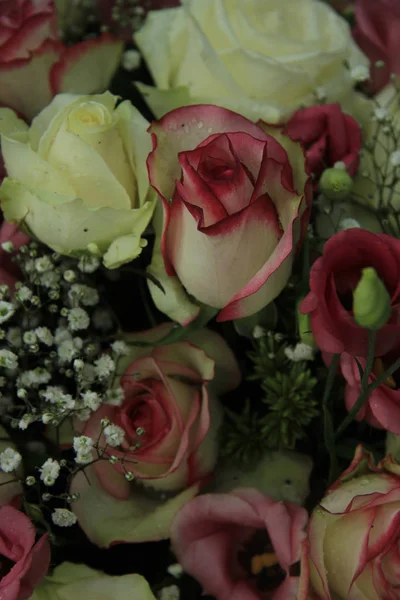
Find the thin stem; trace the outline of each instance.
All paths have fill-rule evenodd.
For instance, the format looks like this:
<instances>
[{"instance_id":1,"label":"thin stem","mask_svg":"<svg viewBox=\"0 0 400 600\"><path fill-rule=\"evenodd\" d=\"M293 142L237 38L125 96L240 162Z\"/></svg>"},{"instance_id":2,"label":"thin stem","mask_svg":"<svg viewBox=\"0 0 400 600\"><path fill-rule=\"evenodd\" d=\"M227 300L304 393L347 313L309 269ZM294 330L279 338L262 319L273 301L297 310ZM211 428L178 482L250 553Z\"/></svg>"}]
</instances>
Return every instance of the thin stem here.
<instances>
[{"instance_id":1,"label":"thin stem","mask_svg":"<svg viewBox=\"0 0 400 600\"><path fill-rule=\"evenodd\" d=\"M336 432L335 439L338 439L340 436L353 420L358 412L362 408L372 392L376 389L390 377L400 366L400 357L394 363L366 388L366 389L359 397L357 401L349 412L347 416L343 421Z\"/></svg>"},{"instance_id":2,"label":"thin stem","mask_svg":"<svg viewBox=\"0 0 400 600\"><path fill-rule=\"evenodd\" d=\"M337 467L337 462L335 450L335 436L330 409L330 405L329 401L337 370L340 358L340 353L333 356L329 369L322 402L323 416L324 439L330 458L329 482L333 478L333 474Z\"/></svg>"}]
</instances>

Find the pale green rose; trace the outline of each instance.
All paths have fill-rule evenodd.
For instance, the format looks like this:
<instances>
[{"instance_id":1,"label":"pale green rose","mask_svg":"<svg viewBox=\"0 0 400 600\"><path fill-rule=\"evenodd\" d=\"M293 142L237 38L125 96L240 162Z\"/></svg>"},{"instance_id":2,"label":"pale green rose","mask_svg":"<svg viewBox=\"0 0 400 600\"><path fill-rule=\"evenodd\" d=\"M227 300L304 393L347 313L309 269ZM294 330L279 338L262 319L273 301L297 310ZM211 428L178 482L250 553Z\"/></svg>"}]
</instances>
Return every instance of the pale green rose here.
<instances>
[{"instance_id":1,"label":"pale green rose","mask_svg":"<svg viewBox=\"0 0 400 600\"><path fill-rule=\"evenodd\" d=\"M1 111L0 130L2 137L2 151L8 176L0 188L0 201L5 217L9 222L19 224L28 233L61 254L79 256L89 251L102 257L106 267L115 268L137 257L146 243L141 237L152 216L156 200L155 193L149 189L146 165L146 159L151 149L151 140L146 130L148 123L128 100L115 107L118 97L106 92L100 95L83 96L60 94L34 119L29 130L16 128L16 118L9 112Z\"/></svg>"},{"instance_id":2,"label":"pale green rose","mask_svg":"<svg viewBox=\"0 0 400 600\"><path fill-rule=\"evenodd\" d=\"M270 123L283 123L297 108L318 103L322 99L328 102L340 102L348 107L354 84L350 75L350 68L369 63L352 39L348 23L325 3L315 0L183 0L178 8L150 12L143 27L135 34L135 39L152 74L156 87L136 83L157 118L180 106L203 103L216 104L240 113L253 120L262 119Z\"/></svg>"},{"instance_id":3,"label":"pale green rose","mask_svg":"<svg viewBox=\"0 0 400 600\"><path fill-rule=\"evenodd\" d=\"M85 565L65 562L57 567L51 576L47 576L35 590L29 600L151 600L156 600L147 582L140 574L130 574L119 576L111 576L96 570L92 569Z\"/></svg>"}]
</instances>

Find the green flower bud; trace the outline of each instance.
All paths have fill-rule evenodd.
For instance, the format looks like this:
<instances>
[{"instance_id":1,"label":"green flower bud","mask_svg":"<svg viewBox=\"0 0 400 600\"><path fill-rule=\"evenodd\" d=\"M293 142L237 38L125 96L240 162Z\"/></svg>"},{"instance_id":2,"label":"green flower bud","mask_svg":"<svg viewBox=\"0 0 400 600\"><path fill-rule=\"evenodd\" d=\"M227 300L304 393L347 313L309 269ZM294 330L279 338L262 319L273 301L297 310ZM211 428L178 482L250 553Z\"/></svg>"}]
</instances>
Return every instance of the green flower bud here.
<instances>
[{"instance_id":1,"label":"green flower bud","mask_svg":"<svg viewBox=\"0 0 400 600\"><path fill-rule=\"evenodd\" d=\"M353 181L347 171L341 168L329 168L324 171L321 177L319 185L321 191L328 199L336 201L341 201L348 197L352 190L353 186Z\"/></svg>"},{"instance_id":2,"label":"green flower bud","mask_svg":"<svg viewBox=\"0 0 400 600\"><path fill-rule=\"evenodd\" d=\"M299 307L303 299L302 297L297 304L296 316L297 314L297 322L299 335L301 342L315 349L318 347L314 339L313 334L311 329L310 318L310 314L302 314L299 309Z\"/></svg>"},{"instance_id":3,"label":"green flower bud","mask_svg":"<svg viewBox=\"0 0 400 600\"><path fill-rule=\"evenodd\" d=\"M353 294L353 308L354 318L357 324L364 328L375 330L382 328L388 321L391 315L391 300L388 292L384 284L378 276L374 268L368 267L363 269L361 278Z\"/></svg>"}]
</instances>

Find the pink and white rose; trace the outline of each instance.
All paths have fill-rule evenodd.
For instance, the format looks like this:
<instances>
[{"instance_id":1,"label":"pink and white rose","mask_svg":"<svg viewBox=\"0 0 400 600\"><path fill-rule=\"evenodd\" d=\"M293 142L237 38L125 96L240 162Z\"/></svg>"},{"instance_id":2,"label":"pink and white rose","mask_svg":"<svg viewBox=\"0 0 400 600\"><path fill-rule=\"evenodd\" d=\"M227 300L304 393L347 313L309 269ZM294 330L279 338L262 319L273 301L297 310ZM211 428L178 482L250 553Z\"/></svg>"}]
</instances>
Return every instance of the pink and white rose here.
<instances>
[{"instance_id":1,"label":"pink and white rose","mask_svg":"<svg viewBox=\"0 0 400 600\"><path fill-rule=\"evenodd\" d=\"M153 142L153 149L148 159L150 182L162 200L163 216L156 215L155 230L162 230L161 240L156 241L150 272L163 284L165 294L150 282L152 297L159 309L181 323L186 324L195 318L199 310L198 302L220 309L217 320L223 321L250 316L275 299L285 286L291 273L294 256L308 220L308 209L311 199L311 188L301 145L283 134L281 129L263 124L257 125L243 117L224 108L208 105L201 105L176 109L149 127ZM196 300L190 301L187 293Z\"/></svg>"},{"instance_id":2,"label":"pink and white rose","mask_svg":"<svg viewBox=\"0 0 400 600\"><path fill-rule=\"evenodd\" d=\"M0 105L7 106L21 113L30 120L44 108L56 94L63 92L86 94L104 91L118 65L122 50L122 43L108 34L103 34L98 38L85 41L68 47L61 43L58 36L56 11L53 0L0 0Z\"/></svg>"},{"instance_id":3,"label":"pink and white rose","mask_svg":"<svg viewBox=\"0 0 400 600\"><path fill-rule=\"evenodd\" d=\"M91 540L102 547L118 541L135 542L167 538L170 521L178 508L198 492L201 484L213 471L217 459L218 447L217 433L223 414L217 396L237 386L240 376L235 358L222 338L215 333L205 330L193 332L189 340L161 346L132 347L129 355L121 358L118 364L118 372L123 373L119 382L125 395L120 406L104 405L95 412L84 425L81 433L95 440L100 439L100 447L107 447L102 424L103 418L122 429L124 440L116 447L107 450L119 460L112 465L108 460L100 460L86 470L90 485L82 472L73 481L72 491L80 493L80 499L72 505L81 526ZM134 335L134 339L151 342L161 339L171 330L171 324L164 324L144 333ZM132 483L124 476L129 470L138 482ZM168 500L162 500L162 493L167 494Z\"/></svg>"},{"instance_id":4,"label":"pink and white rose","mask_svg":"<svg viewBox=\"0 0 400 600\"><path fill-rule=\"evenodd\" d=\"M0 506L0 545L1 565L0 598L7 600L26 600L30 598L36 585L38 585L45 575L50 565L50 547L47 534L43 536L35 544L36 530L33 524L27 516L12 506Z\"/></svg>"},{"instance_id":5,"label":"pink and white rose","mask_svg":"<svg viewBox=\"0 0 400 600\"><path fill-rule=\"evenodd\" d=\"M308 551L313 600L394 600L399 597L400 581L399 563L400 525L400 467L389 455L376 467L371 457L360 445L350 466L327 492L320 504L314 511L311 517L308 530Z\"/></svg>"},{"instance_id":6,"label":"pink and white rose","mask_svg":"<svg viewBox=\"0 0 400 600\"><path fill-rule=\"evenodd\" d=\"M204 588L204 592L213 596L218 600L306 600L308 596L308 568L305 560L300 570L300 562L304 552L305 528L308 519L307 510L289 502L275 502L254 488L239 488L228 494L207 494L194 499L181 509L172 523L171 532L172 547L185 571L197 579Z\"/></svg>"}]
</instances>

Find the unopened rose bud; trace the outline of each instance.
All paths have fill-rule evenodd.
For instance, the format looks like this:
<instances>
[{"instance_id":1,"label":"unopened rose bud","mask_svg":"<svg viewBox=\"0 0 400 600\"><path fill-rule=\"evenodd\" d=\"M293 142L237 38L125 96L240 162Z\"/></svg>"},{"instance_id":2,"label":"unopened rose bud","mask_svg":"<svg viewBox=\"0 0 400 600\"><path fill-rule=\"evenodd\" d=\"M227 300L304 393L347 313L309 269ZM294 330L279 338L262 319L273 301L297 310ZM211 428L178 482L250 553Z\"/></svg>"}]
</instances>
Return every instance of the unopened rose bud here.
<instances>
[{"instance_id":1,"label":"unopened rose bud","mask_svg":"<svg viewBox=\"0 0 400 600\"><path fill-rule=\"evenodd\" d=\"M347 171L340 168L329 168L324 171L320 180L320 190L329 200L340 201L348 197L352 190L353 186L353 181Z\"/></svg>"},{"instance_id":2,"label":"unopened rose bud","mask_svg":"<svg viewBox=\"0 0 400 600\"><path fill-rule=\"evenodd\" d=\"M374 268L368 267L363 269L361 278L353 294L353 312L356 323L361 327L373 330L381 329L388 321L391 315L391 300L388 292L384 284L378 276Z\"/></svg>"}]
</instances>

